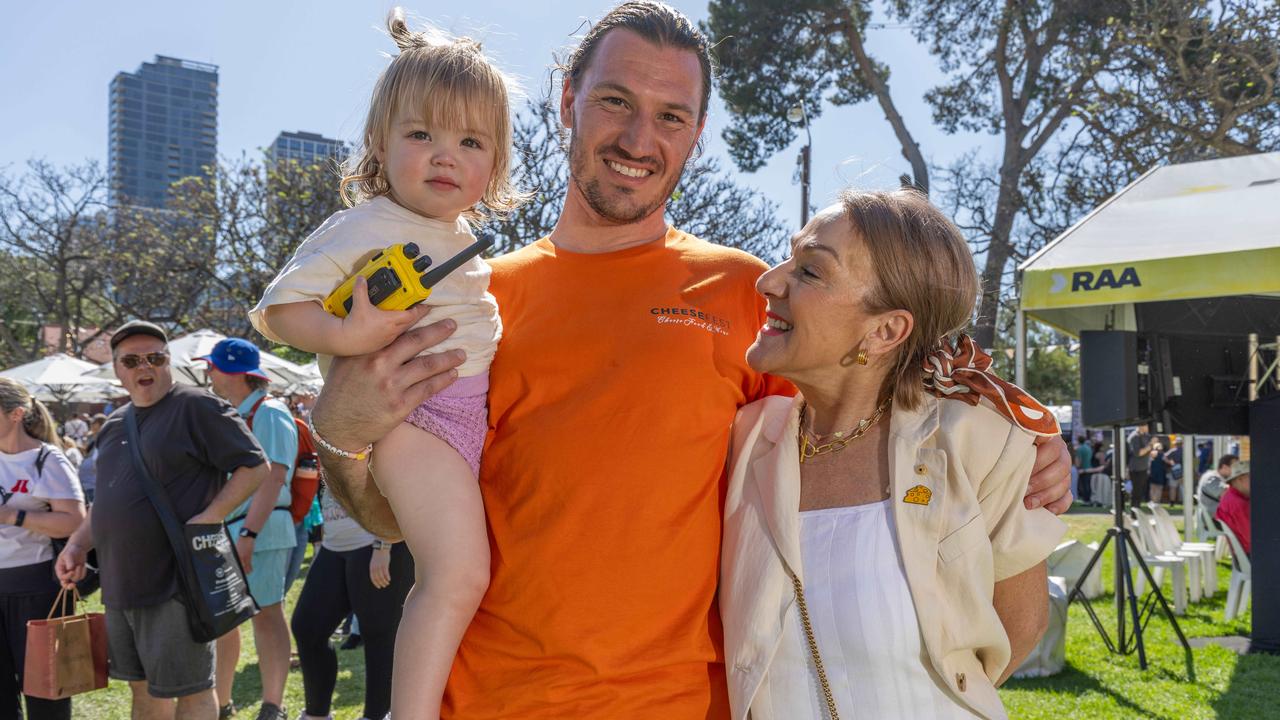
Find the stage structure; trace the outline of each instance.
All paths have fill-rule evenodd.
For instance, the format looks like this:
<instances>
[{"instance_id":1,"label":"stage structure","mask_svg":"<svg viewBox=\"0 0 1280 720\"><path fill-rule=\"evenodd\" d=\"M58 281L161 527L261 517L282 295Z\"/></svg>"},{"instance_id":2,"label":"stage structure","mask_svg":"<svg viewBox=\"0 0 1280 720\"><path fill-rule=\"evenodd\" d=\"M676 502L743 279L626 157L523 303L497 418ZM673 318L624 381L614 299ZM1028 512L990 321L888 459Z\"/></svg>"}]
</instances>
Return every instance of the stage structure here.
<instances>
[{"instance_id":1,"label":"stage structure","mask_svg":"<svg viewBox=\"0 0 1280 720\"><path fill-rule=\"evenodd\" d=\"M1137 333L1139 346L1148 348L1153 365L1138 365L1164 393L1151 419L1167 433L1217 435L1249 433L1250 404L1280 391L1280 159L1280 152L1155 167L1120 191L1019 266L1020 304L1017 313L1017 383L1025 382L1026 320L1029 316L1078 338L1083 331L1123 330ZM1280 555L1280 547L1254 543L1254 607L1268 587L1280 593L1280 562L1267 561L1268 554ZM1280 504L1280 484L1253 483L1255 527L1280 524L1280 517L1261 518L1258 510ZM1280 617L1272 622L1254 612L1254 646L1280 643ZM1196 468L1194 438L1184 443L1183 468ZM1184 523L1194 538L1193 504L1184 502ZM1191 497L1195 472L1183 472L1183 498ZM1259 571L1259 560L1264 568L1277 567L1274 579ZM1276 438L1252 437L1252 447Z\"/></svg>"}]
</instances>

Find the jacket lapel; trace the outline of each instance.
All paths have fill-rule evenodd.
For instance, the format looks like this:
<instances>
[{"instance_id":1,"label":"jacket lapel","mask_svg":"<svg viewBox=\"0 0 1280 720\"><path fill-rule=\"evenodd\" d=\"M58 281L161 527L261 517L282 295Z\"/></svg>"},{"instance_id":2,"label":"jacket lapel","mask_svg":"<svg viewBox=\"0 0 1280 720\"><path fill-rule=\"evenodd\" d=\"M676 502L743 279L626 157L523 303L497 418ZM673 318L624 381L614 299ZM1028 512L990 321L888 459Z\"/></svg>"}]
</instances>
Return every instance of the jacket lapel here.
<instances>
[{"instance_id":1,"label":"jacket lapel","mask_svg":"<svg viewBox=\"0 0 1280 720\"><path fill-rule=\"evenodd\" d=\"M799 456L797 444L799 398L786 407L786 413L780 412L766 418L762 435L771 445L766 452L751 462L751 474L762 499L762 507L775 546L786 565L803 580L799 542L799 503L800 493Z\"/></svg>"},{"instance_id":2,"label":"jacket lapel","mask_svg":"<svg viewBox=\"0 0 1280 720\"><path fill-rule=\"evenodd\" d=\"M891 502L903 564L916 609L921 619L920 625L927 647L938 648L940 624L925 621L942 601L937 595L936 573L938 544L942 527L946 486L946 457L944 451L923 447L929 444L939 425L937 397L926 397L919 408L909 411L894 408L890 422Z\"/></svg>"}]
</instances>

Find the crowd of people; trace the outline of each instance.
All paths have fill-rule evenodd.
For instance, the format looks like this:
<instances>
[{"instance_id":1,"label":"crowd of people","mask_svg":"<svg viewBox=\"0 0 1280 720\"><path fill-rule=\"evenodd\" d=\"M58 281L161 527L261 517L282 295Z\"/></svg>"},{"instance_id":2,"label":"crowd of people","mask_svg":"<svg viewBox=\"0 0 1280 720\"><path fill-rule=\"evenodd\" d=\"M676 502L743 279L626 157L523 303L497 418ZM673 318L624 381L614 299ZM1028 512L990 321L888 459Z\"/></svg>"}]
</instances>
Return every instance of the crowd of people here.
<instances>
[{"instance_id":1,"label":"crowd of people","mask_svg":"<svg viewBox=\"0 0 1280 720\"><path fill-rule=\"evenodd\" d=\"M622 4L596 23L566 60L559 110L569 136L570 178L563 211L552 234L500 259L469 264L435 288L428 303L400 311L377 311L358 279L343 322L319 310L335 282L388 242L415 240L441 259L474 241L468 219L520 202L508 179L511 136L505 82L474 42L410 31L397 13L387 28L400 50L374 88L362 149L341 188L354 207L336 214L298 249L251 315L261 333L321 353L326 385L304 425L267 392L256 345L225 339L207 358L211 391L173 383L164 329L135 320L111 335L112 363L130 402L107 417L90 444L96 490L88 510L73 465L57 447L36 467L53 425L39 402L17 390L1 392L0 448L31 500L0 515L0 561L12 550L24 563L0 562L0 579L27 578L33 591L0 604L6 629L45 614L58 586L83 582L96 550L113 678L129 682L135 718L211 718L228 715L240 633L198 643L189 630L170 545L141 478L159 477L183 522L228 525L258 613L252 621L262 690L259 719L283 718L291 634L298 651L308 720L328 717L338 670L329 635L354 612L365 647L365 718L641 718L804 717L822 713L812 683L821 684L830 717L843 707L878 716L1005 717L996 689L1043 633L1048 607L1044 560L1064 531L1055 515L1070 506L1069 453L1047 408L990 372L991 357L961 334L979 296L976 269L960 231L918 191L845 192L793 237L790 259L772 269L745 253L709 244L665 224L664 208L702 134L711 87L710 45L692 21L666 5L643 1ZM327 485L319 500L324 532L290 619L283 601L309 531L294 493L311 470L302 455L312 442ZM22 662L11 630L2 703L19 703ZM69 717L70 702L27 700L30 718ZM68 537L56 560L51 538Z\"/></svg>"},{"instance_id":2,"label":"crowd of people","mask_svg":"<svg viewBox=\"0 0 1280 720\"><path fill-rule=\"evenodd\" d=\"M132 467L121 416L126 407L135 410L149 470L163 482L183 520L225 522L238 539L236 551L259 609L252 622L262 690L258 719L285 718L284 687L295 643L310 717L327 717L338 671L329 636L349 616L359 620L365 657L366 718L382 718L390 710L391 658L401 608L413 579L413 563L403 545L385 543L358 526L322 491L299 499L292 494L299 477L318 473L314 456L298 452L307 405L269 397L257 347L245 339L224 339L206 359L211 392L173 382L164 330L139 320L118 329L111 338L114 366L130 403L109 417L76 415L58 427L43 404L18 383L0 377L0 625L6 643L0 655L0 718L22 718L26 622L74 612L74 602L54 608L60 581L99 584L107 611L111 676L131 684L135 717L230 717L236 713L230 698L241 649L237 630L211 643L193 642L178 594L174 555ZM300 572L309 538L317 540L313 561L292 616L293 642L282 601ZM71 699L49 700L27 696L25 717L35 720L70 718ZM300 502L304 513L295 523L290 508ZM311 468L294 467L301 455ZM95 492L95 478L103 478L101 492Z\"/></svg>"},{"instance_id":3,"label":"crowd of people","mask_svg":"<svg viewBox=\"0 0 1280 720\"><path fill-rule=\"evenodd\" d=\"M1250 466L1234 452L1221 454L1215 466L1211 466L1213 442L1204 440L1196 448L1191 501L1203 507L1208 517L1230 528L1239 541L1246 555L1251 553ZM1171 505L1180 502L1184 469L1182 440L1150 435L1148 425L1139 425L1125 436L1127 478L1122 487L1130 503L1161 502ZM1110 487L1113 476L1113 446L1101 439L1077 436L1072 444L1073 465L1072 469L1073 493L1081 504L1109 507Z\"/></svg>"}]
</instances>

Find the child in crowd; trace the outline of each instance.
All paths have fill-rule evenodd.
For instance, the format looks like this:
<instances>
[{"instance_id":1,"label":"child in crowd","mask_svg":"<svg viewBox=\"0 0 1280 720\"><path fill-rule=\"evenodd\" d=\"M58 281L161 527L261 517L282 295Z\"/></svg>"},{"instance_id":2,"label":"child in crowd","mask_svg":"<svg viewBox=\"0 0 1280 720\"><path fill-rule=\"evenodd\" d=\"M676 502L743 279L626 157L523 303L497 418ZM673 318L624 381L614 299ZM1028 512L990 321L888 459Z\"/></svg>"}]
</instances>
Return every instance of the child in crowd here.
<instances>
[{"instance_id":1,"label":"child in crowd","mask_svg":"<svg viewBox=\"0 0 1280 720\"><path fill-rule=\"evenodd\" d=\"M512 134L506 77L483 55L477 42L409 30L398 7L388 18L388 31L400 50L378 80L372 98L360 150L349 161L340 189L350 209L336 213L302 243L250 314L254 326L267 337L319 355L325 371L332 355L350 356L376 352L408 329L414 318L408 311L383 311L369 304L365 282L357 282L350 314L341 320L322 308L323 299L380 250L394 243L415 243L422 253L441 263L474 242L468 221L515 208L522 199L510 181ZM372 446L372 474L396 515L416 564L416 584L407 601L396 644L392 702L395 718L439 718L442 693L459 642L487 586L490 560L482 500L476 476L487 427L488 370L502 331L496 301L488 291L490 268L477 257L438 283L426 303L434 307L422 324L452 318L458 329L432 352L462 349L467 355L454 384L413 411L407 421Z\"/></svg>"}]
</instances>

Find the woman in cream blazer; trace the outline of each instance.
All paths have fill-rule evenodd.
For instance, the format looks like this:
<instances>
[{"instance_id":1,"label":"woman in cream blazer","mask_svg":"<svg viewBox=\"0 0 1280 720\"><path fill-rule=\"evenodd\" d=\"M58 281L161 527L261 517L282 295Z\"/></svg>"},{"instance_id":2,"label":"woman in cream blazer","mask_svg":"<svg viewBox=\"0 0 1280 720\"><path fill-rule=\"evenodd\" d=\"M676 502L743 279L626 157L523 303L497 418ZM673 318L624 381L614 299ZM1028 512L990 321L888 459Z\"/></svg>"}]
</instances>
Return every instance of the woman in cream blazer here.
<instances>
[{"instance_id":1,"label":"woman in cream blazer","mask_svg":"<svg viewBox=\"0 0 1280 720\"><path fill-rule=\"evenodd\" d=\"M1006 717L995 688L1034 646L1048 618L1044 562L1066 527L1045 509L1027 510L1022 500L1035 457L1034 437L1058 432L1051 415L1023 392L985 372L991 359L964 337L956 348L941 339L967 322L977 294L976 274L966 244L946 218L914 191L890 193L847 193L795 236L792 258L763 276L757 286L769 301L769 319L747 356L753 367L794 381L799 398L770 397L742 408L735 423L725 517L720 599L733 718L784 720L835 716L886 718Z\"/></svg>"}]
</instances>

